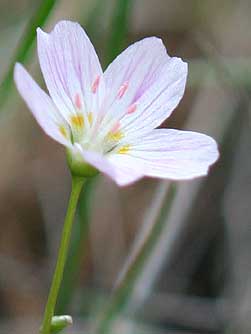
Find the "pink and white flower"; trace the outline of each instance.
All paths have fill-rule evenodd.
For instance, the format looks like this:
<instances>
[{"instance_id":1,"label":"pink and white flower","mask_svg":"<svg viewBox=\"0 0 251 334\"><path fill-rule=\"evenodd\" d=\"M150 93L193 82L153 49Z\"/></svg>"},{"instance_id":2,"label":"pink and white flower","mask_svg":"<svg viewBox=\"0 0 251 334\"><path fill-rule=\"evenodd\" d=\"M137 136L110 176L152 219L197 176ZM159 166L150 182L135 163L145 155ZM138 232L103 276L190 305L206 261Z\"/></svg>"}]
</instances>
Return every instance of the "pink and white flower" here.
<instances>
[{"instance_id":1,"label":"pink and white flower","mask_svg":"<svg viewBox=\"0 0 251 334\"><path fill-rule=\"evenodd\" d=\"M37 85L22 65L16 63L14 76L18 90L43 130L54 139L66 147L71 159L81 166L90 165L109 176L119 185L127 185L145 176L182 180L189 179L207 174L209 166L217 160L218 156L217 146L214 140L208 136L199 133L169 129L156 129L171 113L178 104L184 93L187 74L187 64L179 58L169 56L161 40L155 37L146 38L130 46L115 59L103 72L94 48L85 32L78 23L62 21L57 24L52 32L48 34L37 28L38 53L41 69L49 92L49 96Z\"/></svg>"}]
</instances>

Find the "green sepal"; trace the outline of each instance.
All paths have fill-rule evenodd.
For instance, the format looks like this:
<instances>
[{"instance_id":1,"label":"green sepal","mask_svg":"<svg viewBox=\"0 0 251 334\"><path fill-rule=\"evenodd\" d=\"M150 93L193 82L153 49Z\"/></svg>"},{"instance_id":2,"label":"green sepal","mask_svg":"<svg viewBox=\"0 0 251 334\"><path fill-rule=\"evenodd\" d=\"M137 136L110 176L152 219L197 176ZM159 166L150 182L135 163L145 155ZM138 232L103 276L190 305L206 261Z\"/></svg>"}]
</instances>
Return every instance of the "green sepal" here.
<instances>
[{"instance_id":1,"label":"green sepal","mask_svg":"<svg viewBox=\"0 0 251 334\"><path fill-rule=\"evenodd\" d=\"M96 176L99 172L97 169L84 161L82 156L78 153L74 152L74 153L69 149L66 150L67 162L73 176L89 178L90 177Z\"/></svg>"}]
</instances>

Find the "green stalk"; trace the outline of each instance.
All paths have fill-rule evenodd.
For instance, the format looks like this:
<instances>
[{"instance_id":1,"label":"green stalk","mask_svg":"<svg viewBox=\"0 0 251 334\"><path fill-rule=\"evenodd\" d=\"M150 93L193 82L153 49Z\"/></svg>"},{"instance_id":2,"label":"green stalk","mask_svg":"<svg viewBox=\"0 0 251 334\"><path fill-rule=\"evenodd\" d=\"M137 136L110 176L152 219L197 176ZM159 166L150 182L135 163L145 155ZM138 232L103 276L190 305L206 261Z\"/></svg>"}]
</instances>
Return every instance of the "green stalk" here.
<instances>
[{"instance_id":1,"label":"green stalk","mask_svg":"<svg viewBox=\"0 0 251 334\"><path fill-rule=\"evenodd\" d=\"M129 300L134 287L145 264L153 250L158 241L164 227L166 223L167 217L172 203L176 193L176 188L174 184L172 184L166 196L166 200L164 202L162 207L156 220L151 227L142 244L123 276L123 278L120 282L119 286L116 288L98 320L97 327L95 333L100 334L107 334L112 332L111 330L113 323L126 305Z\"/></svg>"},{"instance_id":2,"label":"green stalk","mask_svg":"<svg viewBox=\"0 0 251 334\"><path fill-rule=\"evenodd\" d=\"M62 283L60 288L56 310L56 314L63 314L67 313L70 304L74 293L76 289L76 279L80 270L80 266L81 262L85 256L86 251L85 247L88 236L88 232L90 220L91 206L91 196L96 182L96 178L88 178L84 188L80 196L79 203L76 216L76 221L73 228L71 245L70 245L68 258L66 262L65 271Z\"/></svg>"},{"instance_id":3,"label":"green stalk","mask_svg":"<svg viewBox=\"0 0 251 334\"><path fill-rule=\"evenodd\" d=\"M20 39L19 45L18 45L15 53L12 58L8 69L6 73L0 86L0 107L2 107L6 101L13 87L13 71L15 63L18 62L24 63L29 57L31 49L32 49L33 43L36 37L36 27L42 27L45 23L48 17L57 1L58 0L42 0L40 5L35 12L28 23L22 37Z\"/></svg>"},{"instance_id":4,"label":"green stalk","mask_svg":"<svg viewBox=\"0 0 251 334\"><path fill-rule=\"evenodd\" d=\"M80 193L85 180L84 178L80 177L72 176L72 188L67 211L66 215L63 229L61 239L59 250L58 257L54 274L49 294L44 314L44 317L41 330L41 334L51 334L51 322L53 317L58 295L59 290L63 276L64 269L68 251L74 217Z\"/></svg>"}]
</instances>

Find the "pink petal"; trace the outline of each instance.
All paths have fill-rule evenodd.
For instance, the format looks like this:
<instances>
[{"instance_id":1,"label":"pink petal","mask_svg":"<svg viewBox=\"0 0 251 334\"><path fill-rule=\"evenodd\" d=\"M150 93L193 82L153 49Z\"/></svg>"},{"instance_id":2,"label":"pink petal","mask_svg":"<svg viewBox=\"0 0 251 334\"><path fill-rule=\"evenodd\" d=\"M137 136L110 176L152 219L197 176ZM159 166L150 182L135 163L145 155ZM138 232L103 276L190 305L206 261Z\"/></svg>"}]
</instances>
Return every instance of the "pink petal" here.
<instances>
[{"instance_id":1,"label":"pink petal","mask_svg":"<svg viewBox=\"0 0 251 334\"><path fill-rule=\"evenodd\" d=\"M109 158L112 163L118 162L129 165L132 170L136 170L147 176L179 180L191 179L208 173L209 166L213 164L217 159L219 155L216 142L211 137L195 132L164 129L156 129L136 142L132 143L130 151L126 154L115 154Z\"/></svg>"},{"instance_id":2,"label":"pink petal","mask_svg":"<svg viewBox=\"0 0 251 334\"><path fill-rule=\"evenodd\" d=\"M105 82L109 96L105 107L108 112L116 116L118 112L118 107L122 113L135 101L139 99L146 90L153 85L161 72L163 66L169 58L166 52L166 50L161 40L155 37L149 37L151 38L146 38L131 45L123 52L109 65L104 74ZM127 91L123 92L123 96L121 99L121 91L125 86Z\"/></svg>"},{"instance_id":3,"label":"pink petal","mask_svg":"<svg viewBox=\"0 0 251 334\"><path fill-rule=\"evenodd\" d=\"M173 58L169 57L160 39L153 37L142 40L132 45L121 54L115 60L108 68L104 74L107 90L111 92L105 109L114 117L122 118L121 123L125 131L133 135L137 134L139 129L141 133L146 133L158 126L168 117L179 102L184 93L187 73L187 64L178 58ZM118 93L126 82L127 90L121 99L117 98ZM128 112L133 104L137 106L132 113Z\"/></svg>"},{"instance_id":4,"label":"pink petal","mask_svg":"<svg viewBox=\"0 0 251 334\"><path fill-rule=\"evenodd\" d=\"M158 78L154 83L137 101L137 112L125 117L120 121L125 132L129 135L136 136L139 134L147 133L151 130L159 126L165 119L169 117L180 101L184 94L187 75L187 64L179 58L173 57L174 58L169 58L163 66Z\"/></svg>"},{"instance_id":5,"label":"pink petal","mask_svg":"<svg viewBox=\"0 0 251 334\"><path fill-rule=\"evenodd\" d=\"M94 99L92 87L97 77L102 75L102 70L94 48L85 32L78 23L67 21L60 21L55 27L52 32L48 34L39 29L37 30L38 44L38 53L41 67L46 84L52 98L59 108L66 114L74 111L76 96L79 105L85 105L90 110Z\"/></svg>"},{"instance_id":6,"label":"pink petal","mask_svg":"<svg viewBox=\"0 0 251 334\"><path fill-rule=\"evenodd\" d=\"M83 151L79 145L78 148L84 159L84 160L115 181L119 186L123 186L128 185L138 180L144 176L141 172L136 169L132 169L130 165L128 165L122 161L118 160L119 161L110 161L107 157L95 152Z\"/></svg>"},{"instance_id":7,"label":"pink petal","mask_svg":"<svg viewBox=\"0 0 251 334\"><path fill-rule=\"evenodd\" d=\"M21 64L16 64L14 71L14 79L18 90L33 114L39 124L45 132L47 134L60 143L67 146L71 146L70 142L66 140L59 130L59 126L62 125L67 127L67 125L63 119L54 105L51 99L36 83L24 68Z\"/></svg>"}]
</instances>

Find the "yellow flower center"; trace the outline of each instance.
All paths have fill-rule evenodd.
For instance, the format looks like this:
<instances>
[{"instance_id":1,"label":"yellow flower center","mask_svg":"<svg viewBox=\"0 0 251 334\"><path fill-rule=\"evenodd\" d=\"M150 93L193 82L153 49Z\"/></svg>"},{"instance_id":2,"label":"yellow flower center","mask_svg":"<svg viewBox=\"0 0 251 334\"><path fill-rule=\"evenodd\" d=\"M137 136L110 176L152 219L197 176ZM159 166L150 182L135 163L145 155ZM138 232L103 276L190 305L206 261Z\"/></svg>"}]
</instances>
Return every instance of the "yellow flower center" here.
<instances>
[{"instance_id":1,"label":"yellow flower center","mask_svg":"<svg viewBox=\"0 0 251 334\"><path fill-rule=\"evenodd\" d=\"M72 144L77 143L81 144L85 149L100 152L105 154L114 151L120 154L126 154L130 149L130 145L126 144L119 146L119 141L125 136L123 131L120 128L120 123L116 122L109 132L105 134L101 132L97 131L96 136L93 133L93 112L88 112L85 116L80 113L76 113L69 118L70 124L69 130L65 125L59 125L58 127L59 131L64 138L70 139Z\"/></svg>"}]
</instances>

